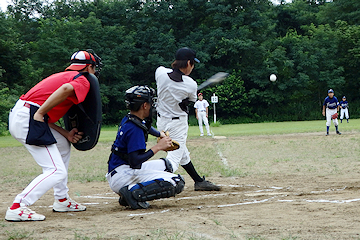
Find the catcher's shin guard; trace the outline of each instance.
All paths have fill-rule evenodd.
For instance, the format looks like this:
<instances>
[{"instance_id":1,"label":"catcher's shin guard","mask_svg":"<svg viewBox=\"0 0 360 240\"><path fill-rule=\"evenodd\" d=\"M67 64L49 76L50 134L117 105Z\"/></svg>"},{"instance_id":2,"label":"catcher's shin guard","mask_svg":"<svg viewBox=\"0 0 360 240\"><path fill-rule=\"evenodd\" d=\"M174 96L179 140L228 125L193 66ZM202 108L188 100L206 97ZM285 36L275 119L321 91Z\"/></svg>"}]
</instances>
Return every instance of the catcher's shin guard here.
<instances>
[{"instance_id":1,"label":"catcher's shin guard","mask_svg":"<svg viewBox=\"0 0 360 240\"><path fill-rule=\"evenodd\" d=\"M134 199L139 202L151 201L152 200L163 198L167 198L172 197L179 193L183 191L185 184L185 182L183 178L179 175L175 177L173 177L173 179L176 183L176 187L171 183L162 179L157 179L150 181L142 183L139 183L136 185L131 189L130 190Z\"/></svg>"}]
</instances>

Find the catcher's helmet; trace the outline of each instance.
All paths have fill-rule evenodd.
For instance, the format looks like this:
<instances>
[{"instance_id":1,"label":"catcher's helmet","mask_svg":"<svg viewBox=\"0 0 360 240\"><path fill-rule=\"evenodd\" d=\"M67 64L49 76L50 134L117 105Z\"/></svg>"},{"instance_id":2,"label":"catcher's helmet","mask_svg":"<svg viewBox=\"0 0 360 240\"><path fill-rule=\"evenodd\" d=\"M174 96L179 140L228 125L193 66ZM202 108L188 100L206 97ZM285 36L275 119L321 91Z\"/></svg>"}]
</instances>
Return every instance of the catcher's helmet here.
<instances>
[{"instance_id":1,"label":"catcher's helmet","mask_svg":"<svg viewBox=\"0 0 360 240\"><path fill-rule=\"evenodd\" d=\"M78 51L74 53L71 57L71 65L64 70L73 70L78 71L84 69L86 66L91 65L95 65L96 67L96 71L95 75L98 76L101 70L102 66L101 58L91 49L89 49L85 51Z\"/></svg>"},{"instance_id":2,"label":"catcher's helmet","mask_svg":"<svg viewBox=\"0 0 360 240\"><path fill-rule=\"evenodd\" d=\"M125 98L126 107L131 110L135 111L139 110L141 105L145 102L149 102L150 104L154 104L155 91L154 89L147 86L137 86L139 85L131 87L127 91L126 89Z\"/></svg>"}]
</instances>

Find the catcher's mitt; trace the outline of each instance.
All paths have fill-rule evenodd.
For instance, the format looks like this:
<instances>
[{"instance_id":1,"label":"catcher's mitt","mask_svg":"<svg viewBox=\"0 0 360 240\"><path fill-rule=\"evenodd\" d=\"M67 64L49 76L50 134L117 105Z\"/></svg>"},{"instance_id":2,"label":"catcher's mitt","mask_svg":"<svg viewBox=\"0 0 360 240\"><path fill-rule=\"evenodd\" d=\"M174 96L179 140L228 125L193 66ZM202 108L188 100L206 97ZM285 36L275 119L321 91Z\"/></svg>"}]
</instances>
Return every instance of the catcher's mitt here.
<instances>
[{"instance_id":1,"label":"catcher's mitt","mask_svg":"<svg viewBox=\"0 0 360 240\"><path fill-rule=\"evenodd\" d=\"M338 117L338 113L334 113L336 114L331 115L332 119L337 119Z\"/></svg>"},{"instance_id":2,"label":"catcher's mitt","mask_svg":"<svg viewBox=\"0 0 360 240\"><path fill-rule=\"evenodd\" d=\"M164 150L165 151L171 151L179 149L180 145L176 140L172 140L171 146ZM167 130L165 133L166 136L169 136L169 132ZM157 139L157 142L159 142L161 138L159 136Z\"/></svg>"}]
</instances>

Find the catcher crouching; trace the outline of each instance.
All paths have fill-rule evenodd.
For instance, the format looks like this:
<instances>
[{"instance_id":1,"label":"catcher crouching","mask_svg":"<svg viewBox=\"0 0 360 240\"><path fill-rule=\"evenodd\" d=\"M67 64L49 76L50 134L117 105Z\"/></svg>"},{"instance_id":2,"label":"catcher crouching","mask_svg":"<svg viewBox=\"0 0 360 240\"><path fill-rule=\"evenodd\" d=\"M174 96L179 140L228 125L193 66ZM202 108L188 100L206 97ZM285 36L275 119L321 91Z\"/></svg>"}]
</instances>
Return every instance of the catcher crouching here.
<instances>
[{"instance_id":1,"label":"catcher crouching","mask_svg":"<svg viewBox=\"0 0 360 240\"><path fill-rule=\"evenodd\" d=\"M159 151L168 151L176 149L176 143L168 136L163 132L159 132L151 126L155 93L154 89L144 86L134 86L126 91L125 100L127 107L130 111L121 121L110 155L108 163L108 171L106 177L112 190L120 195L119 203L123 206L128 206L132 209L145 209L149 207L148 201L163 198L173 197L183 191L185 184L183 177L172 173L172 168L170 162L166 159L162 159L147 161L155 154ZM148 133L159 138L158 143L146 152L146 144Z\"/></svg>"}]
</instances>

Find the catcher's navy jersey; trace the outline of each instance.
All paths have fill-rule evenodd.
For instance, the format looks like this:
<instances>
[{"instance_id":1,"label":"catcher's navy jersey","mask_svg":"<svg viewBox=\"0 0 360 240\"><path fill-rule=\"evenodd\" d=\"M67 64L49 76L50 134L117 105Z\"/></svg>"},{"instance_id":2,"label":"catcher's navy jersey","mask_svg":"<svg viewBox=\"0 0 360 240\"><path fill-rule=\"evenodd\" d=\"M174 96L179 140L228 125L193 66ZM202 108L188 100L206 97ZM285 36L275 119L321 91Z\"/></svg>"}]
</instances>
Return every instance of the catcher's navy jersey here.
<instances>
[{"instance_id":1,"label":"catcher's navy jersey","mask_svg":"<svg viewBox=\"0 0 360 240\"><path fill-rule=\"evenodd\" d=\"M343 109L346 109L348 106L348 102L346 101L341 101L340 104Z\"/></svg>"},{"instance_id":2,"label":"catcher's navy jersey","mask_svg":"<svg viewBox=\"0 0 360 240\"><path fill-rule=\"evenodd\" d=\"M119 129L117 133L116 139L113 145L120 153L128 154L135 151L142 150L146 150L146 145L145 141L144 132L141 128L131 121L127 121L129 116L125 116L122 121L120 125ZM121 159L118 155L112 154L111 155L108 165L108 172L110 172L117 167L124 164L128 164L125 160Z\"/></svg>"},{"instance_id":3,"label":"catcher's navy jersey","mask_svg":"<svg viewBox=\"0 0 360 240\"><path fill-rule=\"evenodd\" d=\"M323 105L330 109L334 109L337 108L337 107L339 104L338 100L334 95L333 98L330 98L329 96L327 97L326 97L324 102Z\"/></svg>"}]
</instances>

